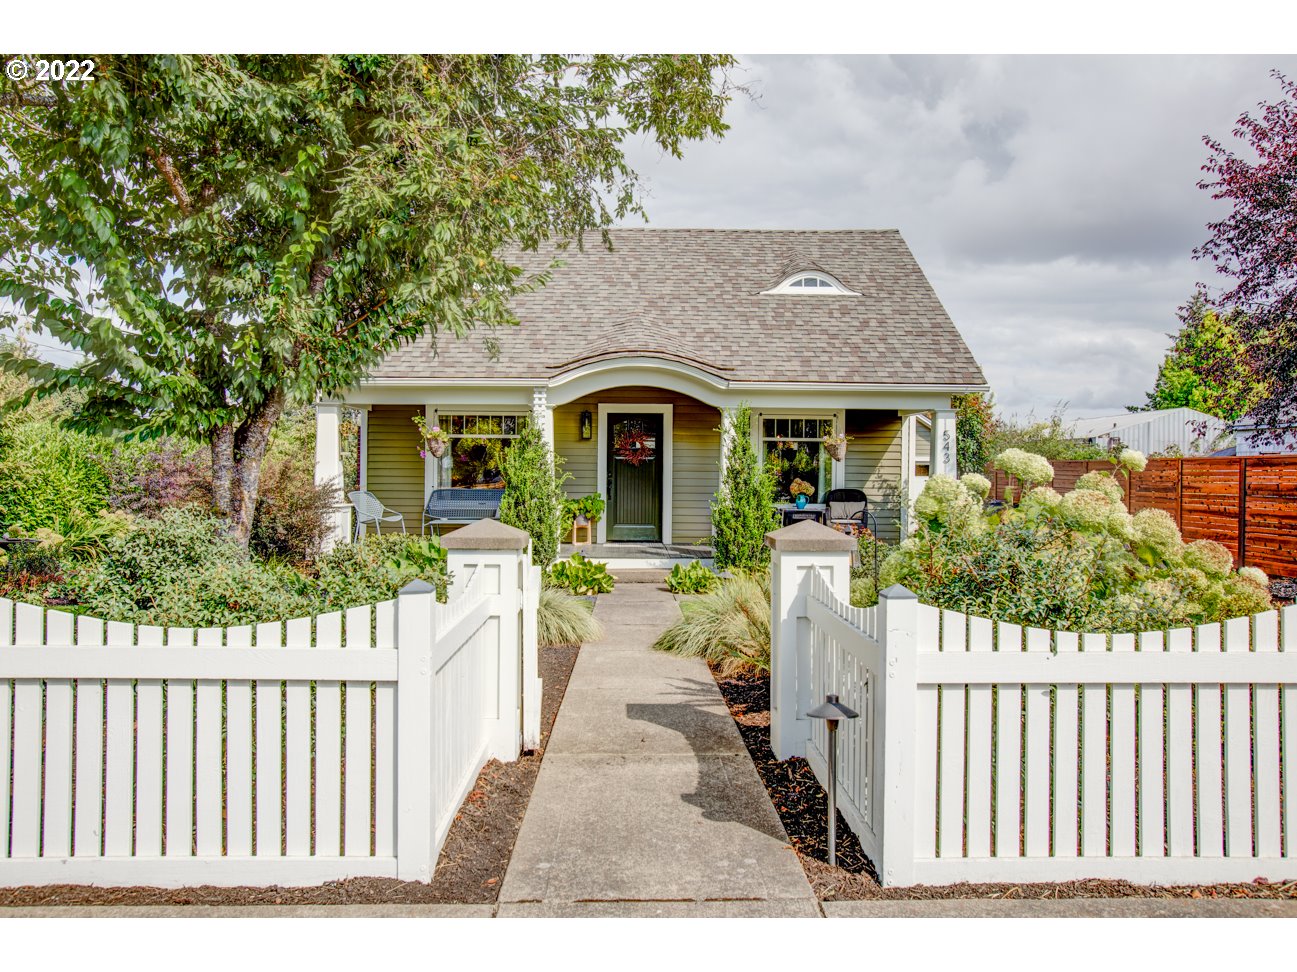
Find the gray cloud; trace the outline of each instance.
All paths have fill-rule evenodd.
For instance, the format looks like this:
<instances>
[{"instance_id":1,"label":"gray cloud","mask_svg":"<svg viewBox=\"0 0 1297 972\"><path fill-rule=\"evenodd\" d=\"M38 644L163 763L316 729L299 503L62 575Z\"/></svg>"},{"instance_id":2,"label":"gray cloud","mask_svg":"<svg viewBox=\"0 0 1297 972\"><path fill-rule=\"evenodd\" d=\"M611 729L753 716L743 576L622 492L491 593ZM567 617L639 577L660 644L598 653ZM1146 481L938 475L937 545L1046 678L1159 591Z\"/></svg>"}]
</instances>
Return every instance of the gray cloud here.
<instances>
[{"instance_id":1,"label":"gray cloud","mask_svg":"<svg viewBox=\"0 0 1297 972\"><path fill-rule=\"evenodd\" d=\"M733 128L722 141L688 147L683 161L668 159L641 143L628 146L632 163L649 181L648 211L653 225L793 228L899 227L986 371L1004 411L1045 413L1062 400L1074 415L1114 412L1143 400L1176 324L1174 311L1213 270L1190 255L1222 208L1196 186L1206 154L1202 135L1227 138L1238 115L1280 92L1268 69L1297 69L1279 57L884 57L861 57L757 57L741 59L758 99L738 99L727 116Z\"/></svg>"}]
</instances>

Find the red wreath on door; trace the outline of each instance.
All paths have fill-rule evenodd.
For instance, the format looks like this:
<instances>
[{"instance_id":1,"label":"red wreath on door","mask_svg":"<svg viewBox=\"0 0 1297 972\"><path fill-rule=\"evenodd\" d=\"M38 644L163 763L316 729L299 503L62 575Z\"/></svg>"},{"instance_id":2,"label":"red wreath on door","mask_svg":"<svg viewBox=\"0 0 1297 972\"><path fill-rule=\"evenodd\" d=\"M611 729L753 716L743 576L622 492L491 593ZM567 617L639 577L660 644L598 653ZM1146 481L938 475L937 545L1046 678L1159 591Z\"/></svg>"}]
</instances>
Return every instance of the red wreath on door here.
<instances>
[{"instance_id":1,"label":"red wreath on door","mask_svg":"<svg viewBox=\"0 0 1297 972\"><path fill-rule=\"evenodd\" d=\"M642 430L619 431L614 440L614 453L617 458L633 466L637 466L654 458L654 451L650 443L652 436Z\"/></svg>"}]
</instances>

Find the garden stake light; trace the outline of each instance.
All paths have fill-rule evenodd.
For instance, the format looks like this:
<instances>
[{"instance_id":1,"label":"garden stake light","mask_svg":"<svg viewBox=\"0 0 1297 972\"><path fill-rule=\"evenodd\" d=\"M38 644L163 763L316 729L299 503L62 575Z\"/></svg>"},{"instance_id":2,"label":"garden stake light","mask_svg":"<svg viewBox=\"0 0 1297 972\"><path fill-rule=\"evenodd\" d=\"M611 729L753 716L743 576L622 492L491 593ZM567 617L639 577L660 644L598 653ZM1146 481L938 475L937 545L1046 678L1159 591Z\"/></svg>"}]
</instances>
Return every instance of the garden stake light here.
<instances>
[{"instance_id":1,"label":"garden stake light","mask_svg":"<svg viewBox=\"0 0 1297 972\"><path fill-rule=\"evenodd\" d=\"M838 695L831 693L826 695L824 703L806 712L809 718L826 719L828 732L827 749L828 839L828 862L830 866L836 866L836 796L837 742L836 737L839 719L853 719L858 717L858 713L849 707L840 703Z\"/></svg>"}]
</instances>

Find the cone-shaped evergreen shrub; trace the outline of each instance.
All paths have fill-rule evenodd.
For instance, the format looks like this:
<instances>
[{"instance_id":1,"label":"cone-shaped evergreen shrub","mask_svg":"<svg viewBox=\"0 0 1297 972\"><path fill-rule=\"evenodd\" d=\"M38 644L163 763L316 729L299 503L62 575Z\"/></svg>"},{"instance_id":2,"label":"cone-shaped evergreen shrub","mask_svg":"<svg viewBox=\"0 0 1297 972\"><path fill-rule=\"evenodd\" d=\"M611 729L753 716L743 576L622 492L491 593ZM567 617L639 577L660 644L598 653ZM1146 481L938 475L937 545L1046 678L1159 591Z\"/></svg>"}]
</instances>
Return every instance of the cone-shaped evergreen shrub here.
<instances>
[{"instance_id":1,"label":"cone-shaped evergreen shrub","mask_svg":"<svg viewBox=\"0 0 1297 972\"><path fill-rule=\"evenodd\" d=\"M764 542L764 535L779 526L779 515L774 505L775 486L773 480L761 466L751 438L751 416L749 406L741 405L723 424L722 433L727 442L726 462L720 490L715 494L712 505L712 543L715 567L719 570L751 570L763 568L768 562L769 551Z\"/></svg>"},{"instance_id":2,"label":"cone-shaped evergreen shrub","mask_svg":"<svg viewBox=\"0 0 1297 972\"><path fill-rule=\"evenodd\" d=\"M563 521L563 482L571 477L558 471L562 460L553 456L538 427L533 423L529 423L510 448L505 451L502 466L505 488L500 507L500 521L526 531L532 537L532 559L535 564L547 569L557 557Z\"/></svg>"}]
</instances>

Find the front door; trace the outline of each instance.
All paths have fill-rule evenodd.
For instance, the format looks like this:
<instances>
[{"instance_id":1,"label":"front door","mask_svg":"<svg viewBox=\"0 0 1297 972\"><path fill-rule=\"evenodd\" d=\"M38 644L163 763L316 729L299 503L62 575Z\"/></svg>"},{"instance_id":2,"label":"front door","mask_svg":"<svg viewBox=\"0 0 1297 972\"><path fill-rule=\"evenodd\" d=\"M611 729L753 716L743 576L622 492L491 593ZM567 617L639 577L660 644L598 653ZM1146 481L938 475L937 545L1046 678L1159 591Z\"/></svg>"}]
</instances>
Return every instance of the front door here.
<instances>
[{"instance_id":1,"label":"front door","mask_svg":"<svg viewBox=\"0 0 1297 972\"><path fill-rule=\"evenodd\" d=\"M663 417L659 414L614 414L608 416L607 499L607 541L661 541L662 505L662 447Z\"/></svg>"}]
</instances>

